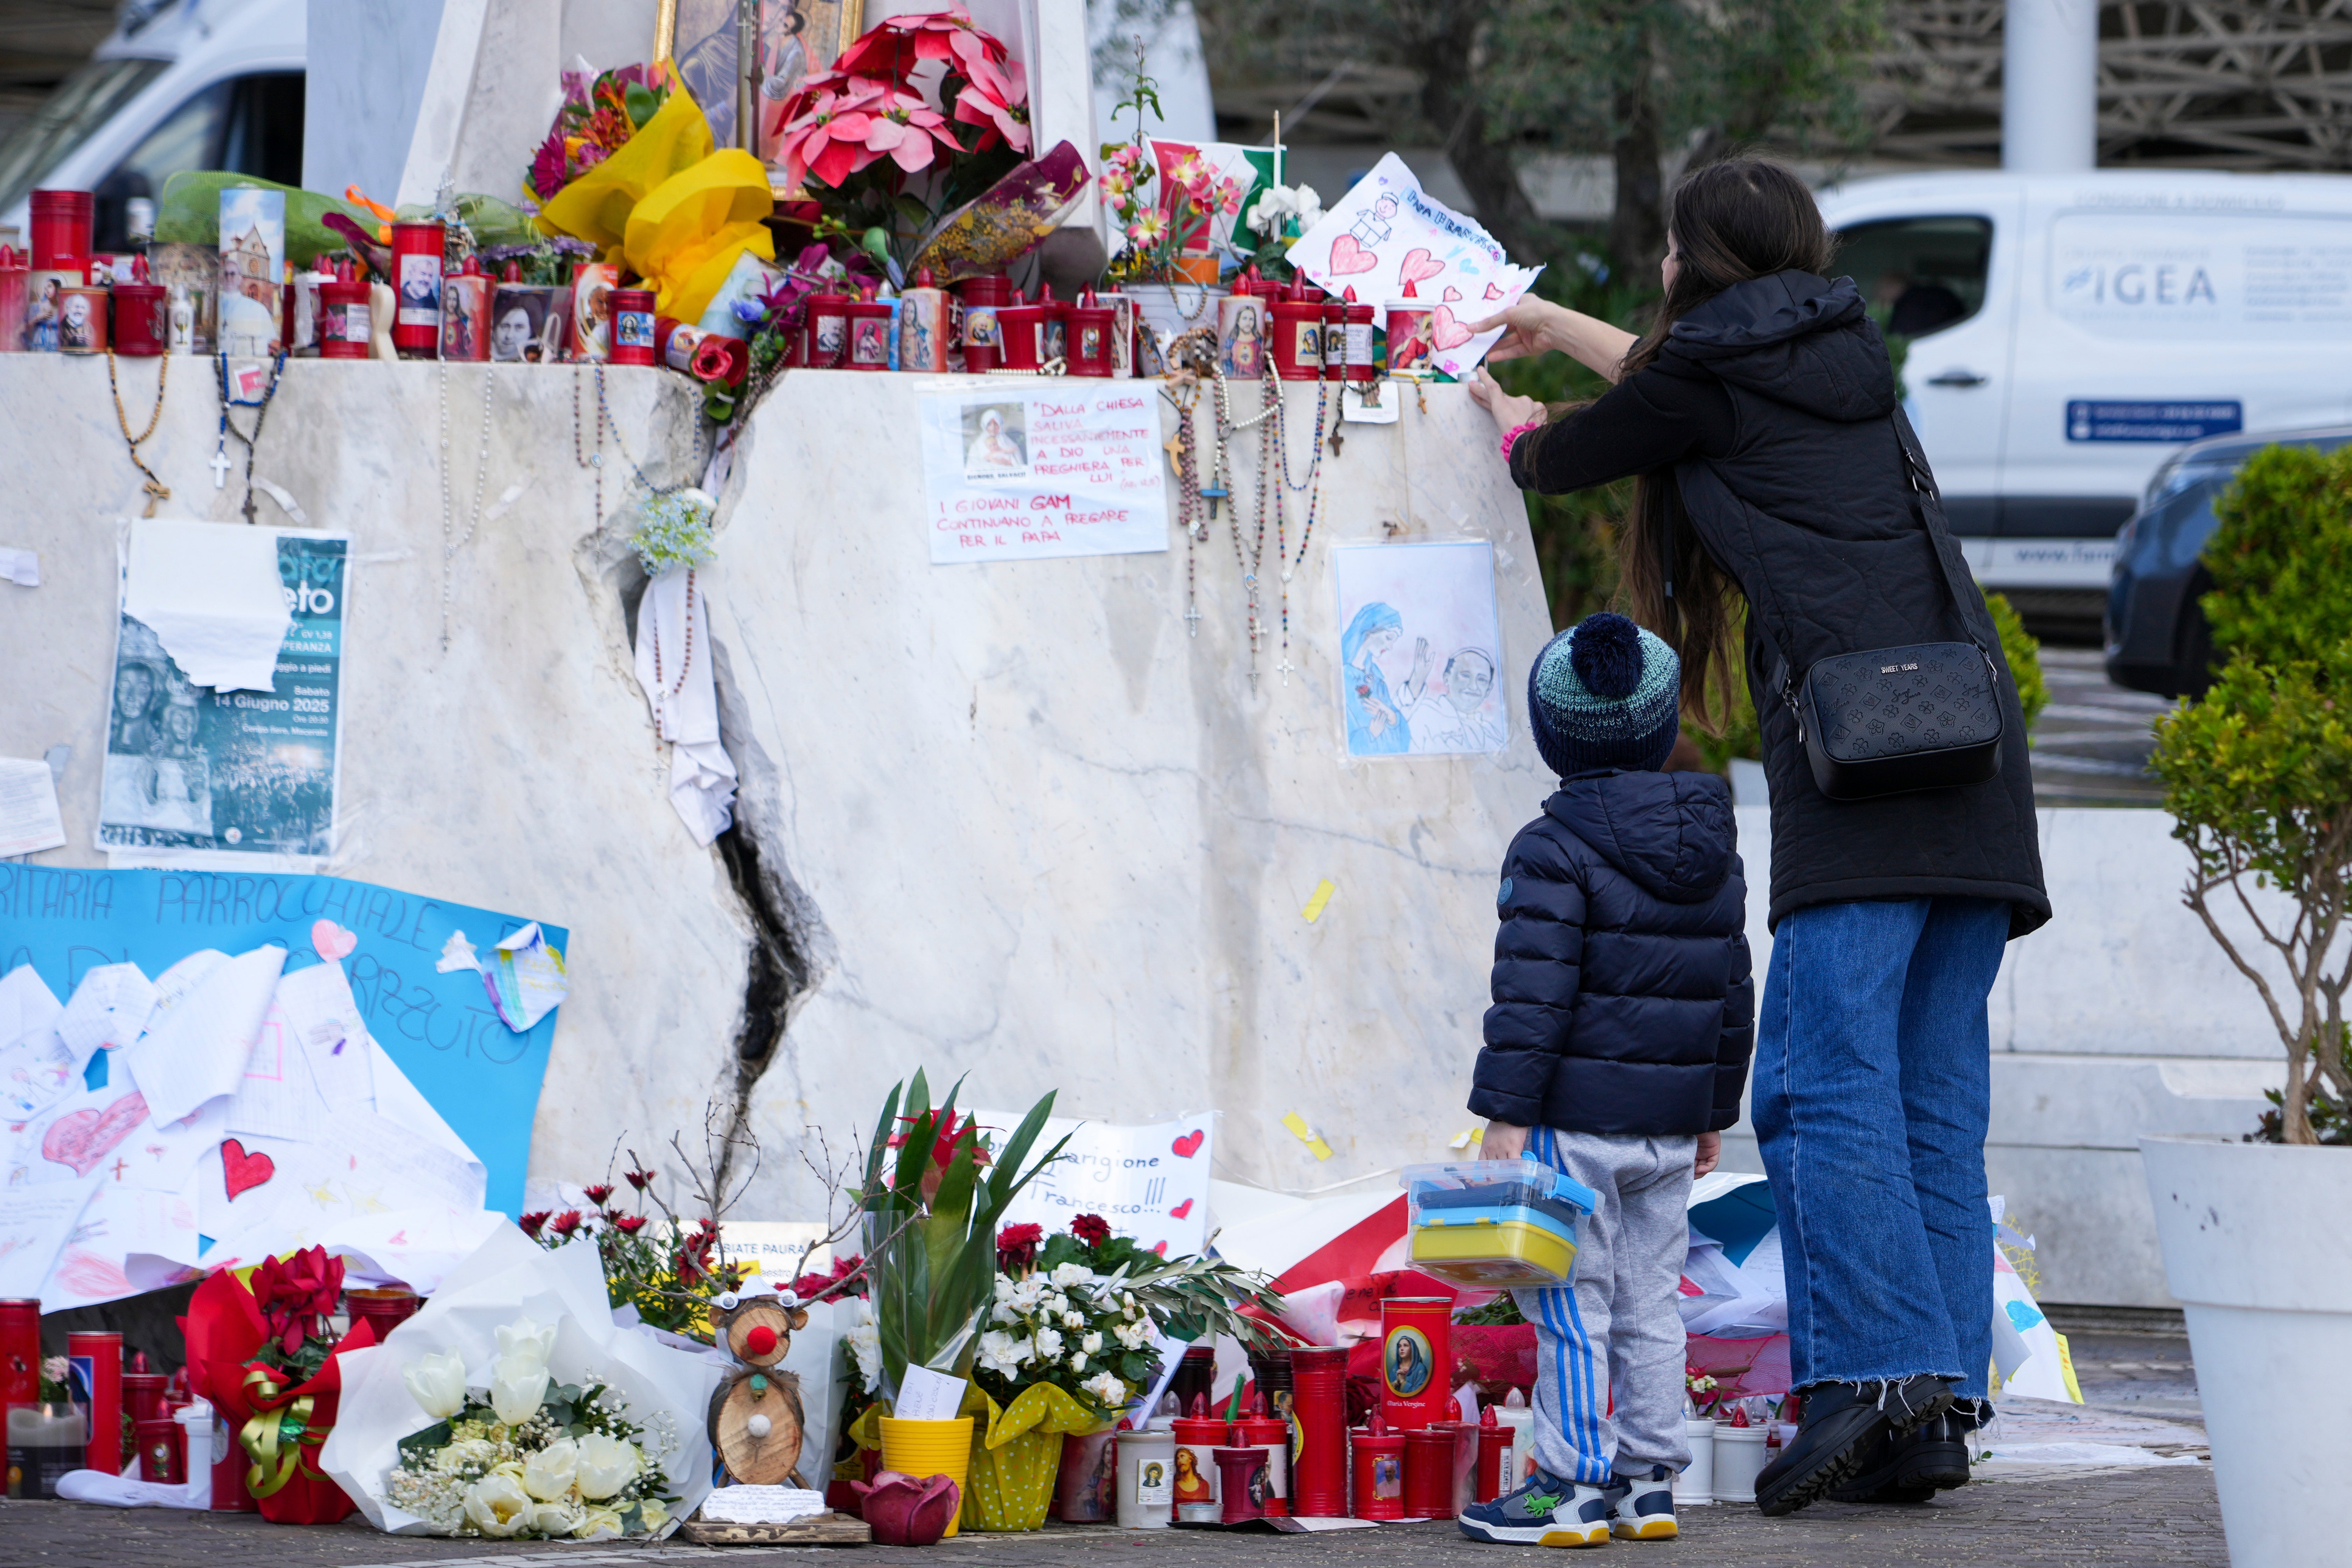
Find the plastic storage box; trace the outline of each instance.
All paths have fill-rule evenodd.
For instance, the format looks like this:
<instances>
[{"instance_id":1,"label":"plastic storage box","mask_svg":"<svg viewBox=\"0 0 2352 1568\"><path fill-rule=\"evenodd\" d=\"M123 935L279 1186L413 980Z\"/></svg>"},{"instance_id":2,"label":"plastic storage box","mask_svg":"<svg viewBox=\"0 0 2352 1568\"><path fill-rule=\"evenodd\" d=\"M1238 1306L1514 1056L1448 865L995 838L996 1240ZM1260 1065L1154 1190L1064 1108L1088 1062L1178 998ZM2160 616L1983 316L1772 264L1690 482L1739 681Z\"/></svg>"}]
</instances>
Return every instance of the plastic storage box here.
<instances>
[{"instance_id":1,"label":"plastic storage box","mask_svg":"<svg viewBox=\"0 0 2352 1568\"><path fill-rule=\"evenodd\" d=\"M1411 1266L1458 1285L1485 1289L1555 1286L1571 1279L1581 1222L1597 1207L1596 1194L1573 1179L1535 1160L1464 1162L1408 1166L1401 1178L1408 1197Z\"/></svg>"}]
</instances>

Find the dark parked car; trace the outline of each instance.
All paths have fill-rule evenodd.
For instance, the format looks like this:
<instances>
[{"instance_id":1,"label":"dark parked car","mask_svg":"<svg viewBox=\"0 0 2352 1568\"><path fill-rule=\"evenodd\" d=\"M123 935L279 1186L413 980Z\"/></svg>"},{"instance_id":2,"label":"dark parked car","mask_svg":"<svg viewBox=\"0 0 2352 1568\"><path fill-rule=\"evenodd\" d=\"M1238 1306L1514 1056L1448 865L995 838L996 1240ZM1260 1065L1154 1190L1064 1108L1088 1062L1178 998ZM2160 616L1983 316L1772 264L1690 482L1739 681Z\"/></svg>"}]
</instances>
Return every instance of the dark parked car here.
<instances>
[{"instance_id":1,"label":"dark parked car","mask_svg":"<svg viewBox=\"0 0 2352 1568\"><path fill-rule=\"evenodd\" d=\"M2152 477L2139 509L2119 531L2105 617L2105 666L2116 685L2168 697L2200 697L2211 680L2211 635L2200 602L2213 584L2200 558L2218 525L2213 507L2247 458L2272 444L2330 450L2352 441L2352 428L2336 428L2212 437L2186 447Z\"/></svg>"}]
</instances>

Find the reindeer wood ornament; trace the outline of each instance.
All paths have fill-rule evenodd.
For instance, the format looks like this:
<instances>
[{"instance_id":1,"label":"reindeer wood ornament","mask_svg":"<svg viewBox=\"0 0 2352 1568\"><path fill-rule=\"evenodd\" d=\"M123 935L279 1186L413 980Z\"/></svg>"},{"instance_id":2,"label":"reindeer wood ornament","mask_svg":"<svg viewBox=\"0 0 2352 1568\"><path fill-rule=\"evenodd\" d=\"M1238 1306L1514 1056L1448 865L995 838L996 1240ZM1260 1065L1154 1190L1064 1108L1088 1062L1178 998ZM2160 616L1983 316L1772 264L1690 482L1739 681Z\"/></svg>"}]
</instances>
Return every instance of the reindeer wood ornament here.
<instances>
[{"instance_id":1,"label":"reindeer wood ornament","mask_svg":"<svg viewBox=\"0 0 2352 1568\"><path fill-rule=\"evenodd\" d=\"M790 1293L727 1292L715 1299L710 1312L715 1342L725 1346L741 1365L728 1376L712 1398L708 1423L712 1442L732 1483L752 1485L794 1485L803 1442L804 1415L797 1374L781 1370L793 1333L805 1328L809 1314Z\"/></svg>"}]
</instances>

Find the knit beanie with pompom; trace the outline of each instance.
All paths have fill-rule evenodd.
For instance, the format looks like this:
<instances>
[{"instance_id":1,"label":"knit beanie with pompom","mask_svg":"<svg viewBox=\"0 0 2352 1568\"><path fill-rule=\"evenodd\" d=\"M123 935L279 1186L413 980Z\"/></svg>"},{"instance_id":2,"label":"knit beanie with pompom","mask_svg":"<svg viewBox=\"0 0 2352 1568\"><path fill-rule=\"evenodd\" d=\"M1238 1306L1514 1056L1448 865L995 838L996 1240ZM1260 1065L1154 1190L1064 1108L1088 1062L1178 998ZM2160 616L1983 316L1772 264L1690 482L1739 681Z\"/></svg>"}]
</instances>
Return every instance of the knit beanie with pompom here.
<instances>
[{"instance_id":1,"label":"knit beanie with pompom","mask_svg":"<svg viewBox=\"0 0 2352 1568\"><path fill-rule=\"evenodd\" d=\"M1680 668L1675 654L1664 641L1621 615L1595 614L1552 638L1538 654L1529 676L1528 705L1534 738L1545 762L1561 779L1600 769L1655 770L1673 750L1679 730Z\"/></svg>"}]
</instances>

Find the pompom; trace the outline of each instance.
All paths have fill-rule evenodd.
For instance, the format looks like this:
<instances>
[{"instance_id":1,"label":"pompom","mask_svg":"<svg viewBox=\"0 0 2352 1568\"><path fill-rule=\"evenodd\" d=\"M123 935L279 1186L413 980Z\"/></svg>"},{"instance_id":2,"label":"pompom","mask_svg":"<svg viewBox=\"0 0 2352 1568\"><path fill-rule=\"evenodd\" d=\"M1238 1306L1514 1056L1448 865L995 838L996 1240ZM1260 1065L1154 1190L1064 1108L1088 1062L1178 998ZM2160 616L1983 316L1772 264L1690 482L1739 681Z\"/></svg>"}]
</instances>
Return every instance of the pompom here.
<instances>
[{"instance_id":1,"label":"pompom","mask_svg":"<svg viewBox=\"0 0 2352 1568\"><path fill-rule=\"evenodd\" d=\"M1625 616L1604 612L1589 616L1573 630L1569 652L1571 668L1587 690L1604 699L1621 699L1631 695L1642 681L1643 656L1638 627Z\"/></svg>"}]
</instances>

